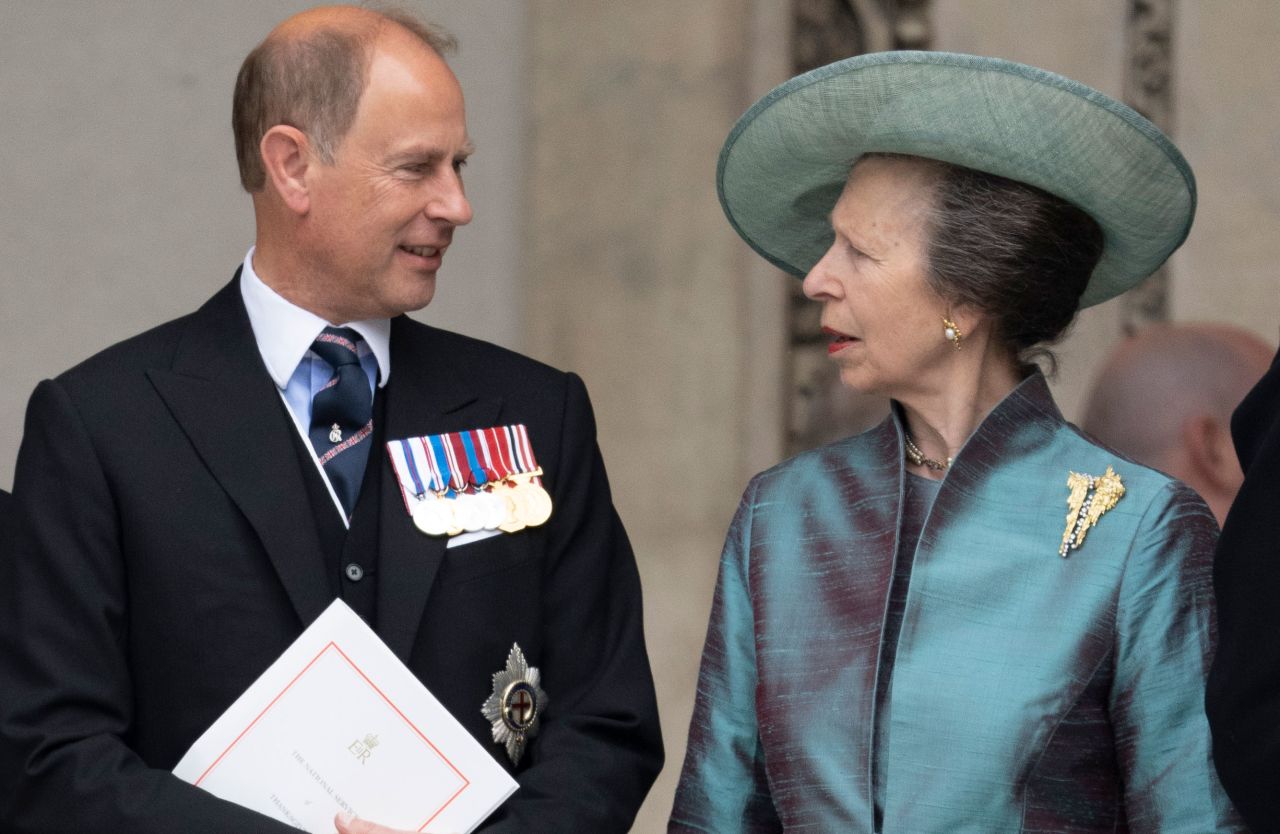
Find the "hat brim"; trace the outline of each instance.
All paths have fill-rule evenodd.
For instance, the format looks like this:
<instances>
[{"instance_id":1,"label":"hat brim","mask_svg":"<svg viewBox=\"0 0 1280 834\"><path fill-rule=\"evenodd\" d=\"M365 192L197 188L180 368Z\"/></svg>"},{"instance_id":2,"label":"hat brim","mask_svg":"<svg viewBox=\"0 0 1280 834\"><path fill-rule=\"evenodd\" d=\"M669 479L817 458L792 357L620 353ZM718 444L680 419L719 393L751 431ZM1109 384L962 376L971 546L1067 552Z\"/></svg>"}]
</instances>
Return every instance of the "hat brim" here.
<instances>
[{"instance_id":1,"label":"hat brim","mask_svg":"<svg viewBox=\"0 0 1280 834\"><path fill-rule=\"evenodd\" d=\"M1070 202L1097 220L1104 234L1104 250L1079 306L1098 304L1129 289L1156 270L1187 237L1195 211L1197 189L1188 163L1159 129L1130 108L1089 87L1053 73L1006 60L939 52L904 51L867 54L831 64L787 81L747 110L728 136L718 161L717 186L722 207L735 230L763 257L787 272L802 276L821 258L833 239L829 215L857 158L868 152L902 153L944 161L1030 184Z\"/></svg>"}]
</instances>

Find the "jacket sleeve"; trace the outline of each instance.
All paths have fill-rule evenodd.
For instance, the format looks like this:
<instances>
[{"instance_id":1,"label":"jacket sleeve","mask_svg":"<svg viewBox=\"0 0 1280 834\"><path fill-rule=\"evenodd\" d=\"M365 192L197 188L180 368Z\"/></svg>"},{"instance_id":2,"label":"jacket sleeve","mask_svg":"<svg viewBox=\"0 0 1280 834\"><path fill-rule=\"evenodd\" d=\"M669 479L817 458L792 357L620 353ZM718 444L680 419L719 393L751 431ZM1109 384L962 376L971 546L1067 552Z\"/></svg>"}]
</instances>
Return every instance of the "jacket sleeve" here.
<instances>
[{"instance_id":1,"label":"jacket sleeve","mask_svg":"<svg viewBox=\"0 0 1280 834\"><path fill-rule=\"evenodd\" d=\"M1246 477L1225 521L1215 560L1215 587L1219 608L1219 641L1207 692L1207 708L1214 741L1214 756L1222 782L1251 828L1259 833L1280 832L1280 803L1276 799L1280 769L1280 639L1280 522L1280 352L1271 369L1236 411L1232 423L1233 436Z\"/></svg>"},{"instance_id":2,"label":"jacket sleeve","mask_svg":"<svg viewBox=\"0 0 1280 834\"><path fill-rule=\"evenodd\" d=\"M182 832L282 834L296 830L220 799L162 770L149 767L126 743L132 720L125 585L126 559L109 480L71 400L60 384L47 380L38 386L30 403L16 472L11 535L0 541L0 727L0 830L16 832Z\"/></svg>"},{"instance_id":3,"label":"jacket sleeve","mask_svg":"<svg viewBox=\"0 0 1280 834\"><path fill-rule=\"evenodd\" d=\"M1186 486L1171 481L1146 511L1128 557L1119 591L1115 640L1115 673L1110 706L1129 828L1136 834L1202 834L1245 830L1220 785L1211 760L1209 731L1203 708L1203 692L1214 643L1214 611L1211 578L1212 557L1217 525L1205 504Z\"/></svg>"},{"instance_id":4,"label":"jacket sleeve","mask_svg":"<svg viewBox=\"0 0 1280 834\"><path fill-rule=\"evenodd\" d=\"M687 753L676 794L668 831L673 832L780 832L782 828L774 807L764 768L764 757L756 717L756 663L754 618L749 579L750 527L754 486L749 488L732 523L724 547L698 681L695 705L689 732Z\"/></svg>"},{"instance_id":5,"label":"jacket sleeve","mask_svg":"<svg viewBox=\"0 0 1280 834\"><path fill-rule=\"evenodd\" d=\"M585 388L578 376L568 374L558 459L548 471L558 473L552 487L555 515L547 527L547 572L542 603L544 634L540 663L558 672L539 737L528 749L529 765L516 775L520 788L481 830L490 834L528 834L532 832L626 832L663 763L663 751L654 690L644 641L640 582L633 552L614 507L596 436L595 422Z\"/></svg>"}]
</instances>

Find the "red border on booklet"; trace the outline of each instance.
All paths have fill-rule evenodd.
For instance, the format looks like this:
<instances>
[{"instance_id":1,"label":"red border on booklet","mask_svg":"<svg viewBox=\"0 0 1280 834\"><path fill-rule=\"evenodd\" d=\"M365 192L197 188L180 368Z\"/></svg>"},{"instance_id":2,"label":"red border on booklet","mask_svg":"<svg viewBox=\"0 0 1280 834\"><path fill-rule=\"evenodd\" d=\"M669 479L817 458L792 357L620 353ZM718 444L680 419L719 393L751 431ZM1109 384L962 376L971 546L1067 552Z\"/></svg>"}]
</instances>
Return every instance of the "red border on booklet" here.
<instances>
[{"instance_id":1,"label":"red border on booklet","mask_svg":"<svg viewBox=\"0 0 1280 834\"><path fill-rule=\"evenodd\" d=\"M463 782L462 786L416 830L421 831L441 814L470 785L470 781L464 775L403 713L368 677L335 642L330 641L250 723L196 780L193 784L198 786L258 722L315 663L331 649L337 652L351 667L423 741Z\"/></svg>"}]
</instances>

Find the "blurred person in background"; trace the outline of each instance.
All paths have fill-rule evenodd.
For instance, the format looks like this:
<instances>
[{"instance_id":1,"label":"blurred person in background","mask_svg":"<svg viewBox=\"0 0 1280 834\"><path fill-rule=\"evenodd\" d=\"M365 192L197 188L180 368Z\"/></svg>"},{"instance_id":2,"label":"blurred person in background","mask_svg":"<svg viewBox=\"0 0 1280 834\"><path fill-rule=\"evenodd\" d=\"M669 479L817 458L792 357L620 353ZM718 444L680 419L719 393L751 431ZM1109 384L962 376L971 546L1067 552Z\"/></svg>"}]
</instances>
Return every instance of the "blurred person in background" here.
<instances>
[{"instance_id":1,"label":"blurred person in background","mask_svg":"<svg viewBox=\"0 0 1280 834\"><path fill-rule=\"evenodd\" d=\"M1107 359L1094 381L1081 427L1101 443L1187 484L1204 499L1221 525L1244 477L1232 442L1230 424L1232 412L1268 368L1274 348L1252 332L1231 325L1214 323L1153 324L1121 342Z\"/></svg>"}]
</instances>

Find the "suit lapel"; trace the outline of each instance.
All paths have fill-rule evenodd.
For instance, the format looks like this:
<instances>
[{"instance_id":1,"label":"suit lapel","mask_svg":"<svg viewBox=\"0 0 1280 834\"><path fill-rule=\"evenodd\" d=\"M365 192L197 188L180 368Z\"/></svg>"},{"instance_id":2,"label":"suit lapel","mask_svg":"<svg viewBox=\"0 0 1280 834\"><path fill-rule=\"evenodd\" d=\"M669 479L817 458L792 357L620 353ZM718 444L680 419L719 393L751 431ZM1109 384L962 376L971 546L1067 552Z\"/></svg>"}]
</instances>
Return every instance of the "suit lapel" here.
<instances>
[{"instance_id":1,"label":"suit lapel","mask_svg":"<svg viewBox=\"0 0 1280 834\"><path fill-rule=\"evenodd\" d=\"M263 365L239 292L237 277L192 316L175 355L171 371L150 371L151 381L203 461L256 531L303 625L309 624L329 604L332 594L324 574L324 560L293 443L294 429L282 407L277 388Z\"/></svg>"},{"instance_id":2,"label":"suit lapel","mask_svg":"<svg viewBox=\"0 0 1280 834\"><path fill-rule=\"evenodd\" d=\"M392 321L391 350L392 375L385 390L386 408L385 441L493 425L501 410L501 398L479 396L454 357L445 356L436 331L402 316ZM383 471L380 504L378 607L377 631L401 661L408 662L434 578L446 551L446 538L426 536L417 530L407 513L385 446L370 453L378 455Z\"/></svg>"}]
</instances>

